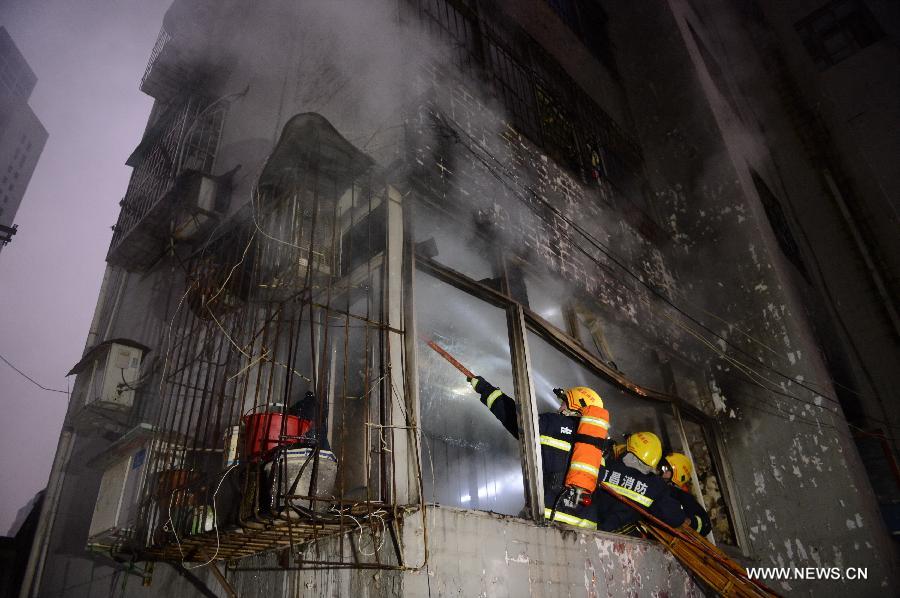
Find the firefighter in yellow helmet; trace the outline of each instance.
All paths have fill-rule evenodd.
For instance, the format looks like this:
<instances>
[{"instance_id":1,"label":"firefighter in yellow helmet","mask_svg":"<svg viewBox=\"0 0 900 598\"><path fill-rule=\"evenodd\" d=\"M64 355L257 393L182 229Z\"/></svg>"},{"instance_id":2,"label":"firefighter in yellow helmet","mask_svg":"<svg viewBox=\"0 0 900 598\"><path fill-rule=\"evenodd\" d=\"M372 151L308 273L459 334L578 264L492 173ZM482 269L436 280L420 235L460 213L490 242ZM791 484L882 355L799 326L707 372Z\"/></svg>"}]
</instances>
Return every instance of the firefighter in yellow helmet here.
<instances>
[{"instance_id":1,"label":"firefighter in yellow helmet","mask_svg":"<svg viewBox=\"0 0 900 598\"><path fill-rule=\"evenodd\" d=\"M618 457L614 456L607 461L601 483L605 488L638 504L666 523L674 527L682 525L686 518L679 504L672 498L665 483L657 474L657 467L662 456L662 445L657 435L651 432L638 432L629 435ZM608 494L606 490L599 488L594 495L598 510L598 529L625 534L637 534L636 525L640 518L638 512Z\"/></svg>"},{"instance_id":2,"label":"firefighter in yellow helmet","mask_svg":"<svg viewBox=\"0 0 900 598\"><path fill-rule=\"evenodd\" d=\"M668 482L670 495L681 505L682 509L689 520L689 525L700 534L706 536L711 530L711 523L708 513L700 504L690 491L692 467L690 460L684 455L680 453L669 453L662 461L660 468L660 474L663 480Z\"/></svg>"},{"instance_id":3,"label":"firefighter in yellow helmet","mask_svg":"<svg viewBox=\"0 0 900 598\"><path fill-rule=\"evenodd\" d=\"M539 414L538 423L543 479L545 518L583 528L596 529L596 508L589 502L592 497L588 494L588 504L568 499L565 484L570 464L570 455L580 442L593 442L588 438L583 438L578 433L583 413L589 407L603 407L603 402L598 393L587 387L579 386L566 389L553 389L554 393L561 403L558 410ZM519 438L517 407L514 400L480 376L469 378L470 384L480 396L483 403L512 436ZM609 427L608 414L605 420L598 417L596 423L605 430ZM601 460L604 443L598 442L596 446ZM599 475L599 467L594 475Z\"/></svg>"}]
</instances>

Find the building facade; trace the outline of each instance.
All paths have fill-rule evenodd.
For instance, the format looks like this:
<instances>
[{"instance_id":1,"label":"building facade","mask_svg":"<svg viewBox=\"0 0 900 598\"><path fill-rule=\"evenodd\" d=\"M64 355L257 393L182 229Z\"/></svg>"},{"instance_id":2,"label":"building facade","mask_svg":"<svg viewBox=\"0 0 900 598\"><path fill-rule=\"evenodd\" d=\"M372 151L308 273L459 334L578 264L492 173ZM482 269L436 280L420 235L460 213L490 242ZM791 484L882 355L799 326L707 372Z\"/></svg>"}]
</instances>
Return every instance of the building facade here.
<instances>
[{"instance_id":1,"label":"building facade","mask_svg":"<svg viewBox=\"0 0 900 598\"><path fill-rule=\"evenodd\" d=\"M896 552L856 445L819 326L827 319L809 308L820 289L803 262L814 245L790 235L796 224L778 197L785 192L773 136L791 130L780 115L751 118L756 99L741 90L710 39L738 10L717 15L685 1L610 4L588 1L387 0L379 2L274 2L263 8L242 3L178 0L170 8L141 84L156 101L143 138L127 161L134 169L110 246L107 269L57 453L23 595L196 595L701 595L703 587L659 545L644 540L545 523L536 414L557 409L552 388L583 385L597 389L610 413L613 436L649 429L695 462L694 491L710 512L717 546L749 566L866 568L866 580L829 582L866 595L897 590ZM463 375L432 349L433 342L516 399L519 437L508 434L476 398ZM832 591L819 580L789 579L774 589L800 595ZM759 43L745 26L728 42L756 57ZM815 176L814 164L792 165L798 175ZM747 61L750 73L764 81L765 70Z\"/></svg>"},{"instance_id":2,"label":"building facade","mask_svg":"<svg viewBox=\"0 0 900 598\"><path fill-rule=\"evenodd\" d=\"M37 79L4 27L0 27L0 226L11 228L29 182L48 137L48 133L27 103ZM3 232L0 237L7 238L9 232Z\"/></svg>"}]
</instances>

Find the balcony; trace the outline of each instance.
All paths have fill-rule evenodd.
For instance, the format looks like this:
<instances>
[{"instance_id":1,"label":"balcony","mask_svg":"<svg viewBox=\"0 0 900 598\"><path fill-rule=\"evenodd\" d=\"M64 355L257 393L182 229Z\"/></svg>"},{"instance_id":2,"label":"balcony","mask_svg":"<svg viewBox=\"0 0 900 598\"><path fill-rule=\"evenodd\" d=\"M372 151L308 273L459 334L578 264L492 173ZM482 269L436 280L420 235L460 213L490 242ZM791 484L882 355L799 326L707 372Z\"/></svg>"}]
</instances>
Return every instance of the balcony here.
<instances>
[{"instance_id":1,"label":"balcony","mask_svg":"<svg viewBox=\"0 0 900 598\"><path fill-rule=\"evenodd\" d=\"M164 23L152 52L140 85L141 90L160 101L167 102L187 88L197 89L210 85L216 73L227 72L224 53L214 50L213 45L217 10L216 3L205 0L176 0L165 14Z\"/></svg>"},{"instance_id":2,"label":"balcony","mask_svg":"<svg viewBox=\"0 0 900 598\"><path fill-rule=\"evenodd\" d=\"M347 141L327 120L317 114L300 114L289 120L259 179L251 213L237 213L203 249L184 258L185 290L177 316L158 330L167 339L160 353L166 356L154 393L158 400L149 441L111 459L104 475L111 490L98 507L90 541L101 549L136 558L202 562L212 558L235 559L279 548L292 548L330 536L358 535L363 526L384 539L395 507L418 504L418 467L413 467L414 430L407 416L405 376L401 359L403 338L400 296L402 219L401 194L387 183L370 158ZM210 196L207 156L181 148L170 140L172 130L191 129L176 117L158 131L148 131L148 138L135 153L138 162L130 192L110 258L140 260L168 245L158 243L163 232L177 243L180 229L170 216L185 213L186 195ZM128 502L127 519L114 519L111 506L120 497ZM354 557L348 553L318 560L333 566L348 566ZM141 466L140 484L130 482L129 471ZM380 555L366 566L381 567Z\"/></svg>"},{"instance_id":3,"label":"balcony","mask_svg":"<svg viewBox=\"0 0 900 598\"><path fill-rule=\"evenodd\" d=\"M197 97L191 97L164 110L147 131L143 139L127 161L134 169L125 198L119 203L122 207L114 232L107 259L110 264L123 267L130 271L144 271L154 264L174 241L186 241L199 234L215 221L228 206L221 178L212 176L225 108Z\"/></svg>"}]
</instances>

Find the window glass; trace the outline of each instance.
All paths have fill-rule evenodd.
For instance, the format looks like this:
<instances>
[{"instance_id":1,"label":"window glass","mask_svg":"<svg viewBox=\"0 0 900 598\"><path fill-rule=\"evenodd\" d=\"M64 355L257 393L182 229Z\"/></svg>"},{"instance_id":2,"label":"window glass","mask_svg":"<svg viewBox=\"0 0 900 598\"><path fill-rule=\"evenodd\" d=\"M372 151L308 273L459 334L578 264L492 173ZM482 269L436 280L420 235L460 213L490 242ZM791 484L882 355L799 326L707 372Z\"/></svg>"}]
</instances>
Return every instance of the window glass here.
<instances>
[{"instance_id":1,"label":"window glass","mask_svg":"<svg viewBox=\"0 0 900 598\"><path fill-rule=\"evenodd\" d=\"M723 493L721 481L713 460L711 451L702 427L699 423L683 417L684 430L689 446L701 492L713 526L713 535L717 542L723 543L733 546L737 545L730 513L727 504L726 498Z\"/></svg>"},{"instance_id":2,"label":"window glass","mask_svg":"<svg viewBox=\"0 0 900 598\"><path fill-rule=\"evenodd\" d=\"M570 288L557 278L549 274L541 276L534 273L528 273L523 276L527 292L528 305L530 309L542 318L564 332L569 332L566 325L564 309L571 294Z\"/></svg>"},{"instance_id":3,"label":"window glass","mask_svg":"<svg viewBox=\"0 0 900 598\"><path fill-rule=\"evenodd\" d=\"M531 358L532 378L536 394L539 413L558 410L559 403L552 391L553 388L565 388L575 386L588 386L600 394L606 408L610 413L610 435L620 443L624 434L640 431L652 431L665 441L668 437L665 417L671 417L671 408L668 404L627 394L616 385L603 379L556 348L533 331L528 332L528 347Z\"/></svg>"},{"instance_id":4,"label":"window glass","mask_svg":"<svg viewBox=\"0 0 900 598\"><path fill-rule=\"evenodd\" d=\"M462 374L420 339L417 350L423 445L423 480L426 502L518 515L524 507L525 499L520 445L481 402ZM512 396L513 381L506 315L505 311L423 273L416 273L415 297L419 338L433 340L471 370Z\"/></svg>"},{"instance_id":5,"label":"window glass","mask_svg":"<svg viewBox=\"0 0 900 598\"><path fill-rule=\"evenodd\" d=\"M414 239L417 244L422 244L433 239L434 243L419 247L418 252L477 281L495 277L487 244L478 235L472 226L465 226L461 223L452 221L452 217L436 208L418 201L414 210Z\"/></svg>"}]
</instances>

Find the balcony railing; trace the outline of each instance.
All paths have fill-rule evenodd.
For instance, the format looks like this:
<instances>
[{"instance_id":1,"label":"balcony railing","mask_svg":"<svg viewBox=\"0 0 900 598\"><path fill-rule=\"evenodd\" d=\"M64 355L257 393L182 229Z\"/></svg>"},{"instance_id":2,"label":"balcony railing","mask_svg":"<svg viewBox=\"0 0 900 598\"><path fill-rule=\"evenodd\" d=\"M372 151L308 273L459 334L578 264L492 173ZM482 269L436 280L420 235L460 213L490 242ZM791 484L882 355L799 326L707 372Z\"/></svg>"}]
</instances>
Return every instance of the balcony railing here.
<instances>
[{"instance_id":1,"label":"balcony railing","mask_svg":"<svg viewBox=\"0 0 900 598\"><path fill-rule=\"evenodd\" d=\"M204 562L210 558L237 558L276 548L291 548L294 554L303 543L368 527L383 535L394 506L416 503L419 483L407 470L405 458L416 433L406 415L399 288L384 281L400 279L400 263L387 257L386 238L402 238L399 196L370 172L372 161L348 143L318 115L299 115L289 122L255 189L252 214L239 214L203 251L186 260L187 286L180 308L166 327L159 398L152 443L147 445L142 488L135 496L135 516L126 535L96 540L121 544L112 548L150 558ZM366 547L366 567L388 566L389 549L377 554ZM316 558L333 566L348 566L354 555L344 554L337 559Z\"/></svg>"},{"instance_id":2,"label":"balcony railing","mask_svg":"<svg viewBox=\"0 0 900 598\"><path fill-rule=\"evenodd\" d=\"M143 139L127 162L134 169L114 232L108 257L110 263L128 268L141 269L150 265L147 261L159 256L153 255L158 241L164 241L169 227L167 219L169 209L162 209L161 203L173 188L180 175L191 170L206 175L212 173L224 118L225 106L196 96L168 106L148 129Z\"/></svg>"},{"instance_id":3,"label":"balcony railing","mask_svg":"<svg viewBox=\"0 0 900 598\"><path fill-rule=\"evenodd\" d=\"M169 101L184 89L192 86L196 89L208 84L211 77L217 70L215 61L225 58L219 52L215 57L208 49L221 7L211 0L176 0L166 14L163 26L157 39L141 81L141 90L160 101Z\"/></svg>"}]
</instances>

